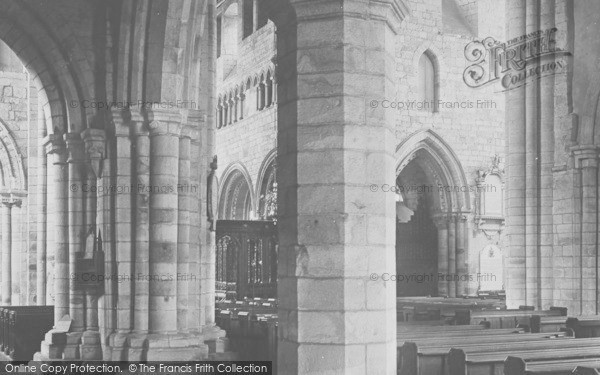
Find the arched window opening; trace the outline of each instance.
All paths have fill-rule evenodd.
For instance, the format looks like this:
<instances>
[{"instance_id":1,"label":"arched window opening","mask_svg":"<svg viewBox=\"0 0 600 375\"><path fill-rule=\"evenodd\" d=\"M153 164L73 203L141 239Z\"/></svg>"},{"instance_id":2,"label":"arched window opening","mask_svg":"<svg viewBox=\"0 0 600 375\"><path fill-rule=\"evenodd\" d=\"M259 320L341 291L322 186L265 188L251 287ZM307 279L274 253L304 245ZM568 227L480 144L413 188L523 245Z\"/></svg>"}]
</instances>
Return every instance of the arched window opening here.
<instances>
[{"instance_id":1,"label":"arched window opening","mask_svg":"<svg viewBox=\"0 0 600 375\"><path fill-rule=\"evenodd\" d=\"M250 36L254 31L254 0L243 0L243 38Z\"/></svg>"},{"instance_id":2,"label":"arched window opening","mask_svg":"<svg viewBox=\"0 0 600 375\"><path fill-rule=\"evenodd\" d=\"M428 54L424 52L419 59L418 74L418 99L420 107L421 108L426 111L433 112L437 111L437 101L436 72L434 63Z\"/></svg>"}]
</instances>

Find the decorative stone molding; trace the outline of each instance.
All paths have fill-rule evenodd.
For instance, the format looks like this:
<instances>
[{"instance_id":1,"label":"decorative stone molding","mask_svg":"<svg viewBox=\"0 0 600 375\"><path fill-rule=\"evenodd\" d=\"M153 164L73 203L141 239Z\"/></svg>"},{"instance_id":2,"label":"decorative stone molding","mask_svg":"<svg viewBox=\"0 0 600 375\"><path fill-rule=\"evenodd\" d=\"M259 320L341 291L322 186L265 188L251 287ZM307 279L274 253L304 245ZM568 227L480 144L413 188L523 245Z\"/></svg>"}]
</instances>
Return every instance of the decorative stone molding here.
<instances>
[{"instance_id":1,"label":"decorative stone molding","mask_svg":"<svg viewBox=\"0 0 600 375\"><path fill-rule=\"evenodd\" d=\"M570 150L574 158L575 164L576 169L588 168L598 168L598 159L600 150L599 150L598 146L592 145L578 145L576 146L572 146Z\"/></svg>"},{"instance_id":2,"label":"decorative stone molding","mask_svg":"<svg viewBox=\"0 0 600 375\"><path fill-rule=\"evenodd\" d=\"M363 19L367 17L372 20L380 20L386 22L393 32L397 33L402 22L406 18L410 15L410 10L405 0L379 0L357 1L325 1L289 0L296 12L296 16L298 21L309 19L328 18L341 14L350 17L359 18Z\"/></svg>"}]
</instances>

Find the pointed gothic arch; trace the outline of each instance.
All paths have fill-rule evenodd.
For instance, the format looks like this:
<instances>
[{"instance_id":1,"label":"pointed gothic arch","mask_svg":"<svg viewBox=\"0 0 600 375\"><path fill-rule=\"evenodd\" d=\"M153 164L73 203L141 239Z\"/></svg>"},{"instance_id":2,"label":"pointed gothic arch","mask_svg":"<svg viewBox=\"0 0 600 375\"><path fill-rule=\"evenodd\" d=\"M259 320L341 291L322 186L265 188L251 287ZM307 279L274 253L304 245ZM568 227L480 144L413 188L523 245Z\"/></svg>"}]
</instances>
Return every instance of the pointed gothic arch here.
<instances>
[{"instance_id":1,"label":"pointed gothic arch","mask_svg":"<svg viewBox=\"0 0 600 375\"><path fill-rule=\"evenodd\" d=\"M220 184L219 193L218 220L248 220L253 218L254 214L254 191L250 176L246 168L240 163L235 163L226 168L222 178L223 183Z\"/></svg>"}]
</instances>

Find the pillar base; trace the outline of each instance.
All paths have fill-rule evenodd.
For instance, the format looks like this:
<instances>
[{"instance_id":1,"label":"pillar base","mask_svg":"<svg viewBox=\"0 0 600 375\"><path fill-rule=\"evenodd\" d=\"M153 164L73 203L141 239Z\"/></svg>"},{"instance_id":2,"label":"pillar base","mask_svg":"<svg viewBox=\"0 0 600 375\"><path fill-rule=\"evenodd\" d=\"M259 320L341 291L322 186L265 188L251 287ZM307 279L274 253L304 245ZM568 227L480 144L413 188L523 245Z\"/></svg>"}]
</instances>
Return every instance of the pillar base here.
<instances>
[{"instance_id":1,"label":"pillar base","mask_svg":"<svg viewBox=\"0 0 600 375\"><path fill-rule=\"evenodd\" d=\"M129 334L113 334L109 339L109 344L110 348L106 351L111 356L107 360L120 361L190 361L207 360L209 352L209 346L204 343L204 338L202 334L155 334L131 333Z\"/></svg>"},{"instance_id":2,"label":"pillar base","mask_svg":"<svg viewBox=\"0 0 600 375\"><path fill-rule=\"evenodd\" d=\"M102 360L103 357L100 334L98 331L85 331L82 336L81 340L80 351L80 358L83 360Z\"/></svg>"}]
</instances>

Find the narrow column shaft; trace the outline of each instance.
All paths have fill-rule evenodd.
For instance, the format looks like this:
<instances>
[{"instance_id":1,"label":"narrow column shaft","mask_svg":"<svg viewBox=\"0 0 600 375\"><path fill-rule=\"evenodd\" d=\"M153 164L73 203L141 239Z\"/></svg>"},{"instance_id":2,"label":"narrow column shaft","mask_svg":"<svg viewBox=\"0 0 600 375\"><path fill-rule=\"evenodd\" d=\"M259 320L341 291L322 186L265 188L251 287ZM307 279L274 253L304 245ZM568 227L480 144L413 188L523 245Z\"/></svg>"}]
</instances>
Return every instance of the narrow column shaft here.
<instances>
[{"instance_id":1,"label":"narrow column shaft","mask_svg":"<svg viewBox=\"0 0 600 375\"><path fill-rule=\"evenodd\" d=\"M197 232L202 233L202 227L200 221L201 214L199 210L200 206L199 200L202 193L199 187L199 169L196 163L190 163L190 182L192 189L189 193L189 226L188 236L189 244L189 273L197 278L188 283L188 326L191 331L198 331L203 324L201 319L204 315L201 311L203 307L200 304L200 284L202 281L203 275L200 270L200 237ZM190 160L197 161L201 160L199 153L199 146L196 135L190 142ZM197 127L199 122L194 122L187 119Z\"/></svg>"},{"instance_id":2,"label":"narrow column shaft","mask_svg":"<svg viewBox=\"0 0 600 375\"><path fill-rule=\"evenodd\" d=\"M189 330L188 320L188 316L190 308L188 304L189 289L191 283L198 281L197 276L190 273L190 246L189 242L190 222L189 223L190 216L189 207L191 207L191 203L189 187L190 181L190 146L191 142L188 134L184 134L179 140L179 160L178 193L178 223L177 232L178 238L177 253L177 327L179 332L185 332Z\"/></svg>"},{"instance_id":3,"label":"narrow column shaft","mask_svg":"<svg viewBox=\"0 0 600 375\"><path fill-rule=\"evenodd\" d=\"M53 277L53 281L49 276L48 282L53 282L53 289L54 301L48 301L53 303L55 307L55 322L69 313L69 284L68 229L68 217L67 194L68 172L66 160L66 151L64 142L59 135L51 134L46 138L45 145L51 166L52 186L48 198L48 224L47 229L51 236L52 240L48 242L47 261L49 265L48 270Z\"/></svg>"},{"instance_id":4,"label":"narrow column shaft","mask_svg":"<svg viewBox=\"0 0 600 375\"><path fill-rule=\"evenodd\" d=\"M93 241L96 242L96 215L97 201L96 178L94 174L90 172L86 175L85 204L85 222L86 228L84 241L91 240L90 235L94 236ZM95 292L91 291L85 293L85 329L91 331L98 331L98 298ZM86 254L84 255L90 259L93 255L93 244L91 248L87 247L85 248Z\"/></svg>"},{"instance_id":5,"label":"narrow column shaft","mask_svg":"<svg viewBox=\"0 0 600 375\"><path fill-rule=\"evenodd\" d=\"M150 194L147 189L150 185L150 140L148 132L143 126L143 118L137 113L132 113L132 120L135 121L134 128L135 135L134 144L133 160L135 173L134 181L138 184L134 198L135 202L135 209L133 215L135 234L135 241L134 245L135 253L133 261L135 262L135 275L141 275L142 277L135 277L134 286L134 301L133 324L135 332L147 332L148 328L149 310L148 311L149 301L149 233L149 198Z\"/></svg>"},{"instance_id":6,"label":"narrow column shaft","mask_svg":"<svg viewBox=\"0 0 600 375\"><path fill-rule=\"evenodd\" d=\"M456 282L454 281L457 275L456 272L456 225L454 216L452 216L449 221L448 228L448 293L448 297L456 297Z\"/></svg>"},{"instance_id":7,"label":"narrow column shaft","mask_svg":"<svg viewBox=\"0 0 600 375\"><path fill-rule=\"evenodd\" d=\"M11 305L12 287L12 269L11 265L12 257L12 227L11 223L12 219L11 214L12 203L6 202L1 203L1 210L2 248L2 303L7 306Z\"/></svg>"},{"instance_id":8,"label":"narrow column shaft","mask_svg":"<svg viewBox=\"0 0 600 375\"><path fill-rule=\"evenodd\" d=\"M438 296L448 296L448 282L445 277L448 273L448 222L445 215L440 215L436 219L438 238Z\"/></svg>"},{"instance_id":9,"label":"narrow column shaft","mask_svg":"<svg viewBox=\"0 0 600 375\"><path fill-rule=\"evenodd\" d=\"M459 214L456 219L456 271L457 275L456 288L456 296L463 296L467 294L469 277L467 263L467 256L468 252L466 248L466 216Z\"/></svg>"},{"instance_id":10,"label":"narrow column shaft","mask_svg":"<svg viewBox=\"0 0 600 375\"><path fill-rule=\"evenodd\" d=\"M68 204L68 237L69 241L68 248L68 257L69 269L71 273L77 271L76 260L83 248L84 216L83 196L84 180L82 175L83 163L83 141L78 133L69 133L65 135L65 139L69 153L68 165L69 175ZM71 331L76 332L83 331L85 323L84 298L82 290L77 287L78 279L71 277L69 279L69 308L70 316L73 321L71 327Z\"/></svg>"},{"instance_id":11,"label":"narrow column shaft","mask_svg":"<svg viewBox=\"0 0 600 375\"><path fill-rule=\"evenodd\" d=\"M36 236L37 262L36 299L37 305L46 305L47 262L46 255L46 232L47 198L47 158L45 148L41 145L38 151L38 192L37 197L38 201L37 224L37 238Z\"/></svg>"}]
</instances>

